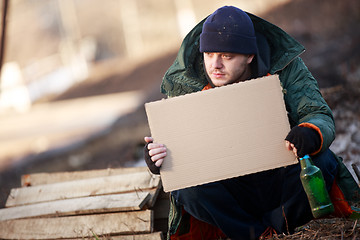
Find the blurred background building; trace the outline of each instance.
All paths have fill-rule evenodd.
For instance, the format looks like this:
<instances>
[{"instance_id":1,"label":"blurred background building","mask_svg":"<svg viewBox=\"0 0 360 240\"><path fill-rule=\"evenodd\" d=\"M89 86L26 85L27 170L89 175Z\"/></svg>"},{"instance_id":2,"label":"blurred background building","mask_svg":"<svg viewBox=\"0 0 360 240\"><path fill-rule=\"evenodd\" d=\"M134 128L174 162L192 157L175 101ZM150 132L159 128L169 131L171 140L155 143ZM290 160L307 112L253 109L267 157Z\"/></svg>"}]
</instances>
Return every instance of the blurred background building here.
<instances>
[{"instance_id":1,"label":"blurred background building","mask_svg":"<svg viewBox=\"0 0 360 240\"><path fill-rule=\"evenodd\" d=\"M50 0L30 1L14 0L9 1L7 15L6 49L1 86L2 91L1 110L13 107L18 110L23 111L29 108L31 104L53 94L57 94L64 91L76 83L88 78L92 65L97 62L113 59L125 59L138 60L154 56L158 56L176 48L183 37L195 24L222 4L237 5L249 11L259 13L286 1L285 0L267 1L228 1L224 2L210 1L176 0L169 1L165 0L135 0L131 1L117 0L98 1L94 0L85 1L81 0L70 1Z\"/></svg>"},{"instance_id":2,"label":"blurred background building","mask_svg":"<svg viewBox=\"0 0 360 240\"><path fill-rule=\"evenodd\" d=\"M96 81L112 73L122 73L134 68L137 64L157 58L176 51L187 32L199 21L223 4L235 5L252 12L259 13L285 2L284 0L270 1L251 1L228 1L224 2L212 1L176 0L135 0L131 1L119 0L98 1L94 0L76 0L72 1L48 0L31 1L19 0L7 1L7 10L4 3L1 10L6 10L6 26L0 87L0 116L3 121L2 127L6 128L0 135L0 141L5 141L4 146L13 141L17 142L14 154L22 152L18 139L28 138L28 145L37 152L48 149L46 133L40 129L49 124L54 126L57 122L51 119L49 110L37 110L46 103L56 101L59 95L82 82L86 86L86 81L90 82L97 75ZM77 98L89 95L100 95L109 93L109 90L87 93L85 88L82 93L75 94L72 98ZM67 115L67 121L79 121L79 117L69 110L68 112L62 111L62 115ZM0 163L4 156L5 150L0 151ZM26 132L31 128L33 139ZM47 112L41 118L40 113ZM32 126L24 122L33 122ZM121 84L132 84L125 81ZM32 108L38 103L38 108ZM37 130L40 134L34 136Z\"/></svg>"}]
</instances>

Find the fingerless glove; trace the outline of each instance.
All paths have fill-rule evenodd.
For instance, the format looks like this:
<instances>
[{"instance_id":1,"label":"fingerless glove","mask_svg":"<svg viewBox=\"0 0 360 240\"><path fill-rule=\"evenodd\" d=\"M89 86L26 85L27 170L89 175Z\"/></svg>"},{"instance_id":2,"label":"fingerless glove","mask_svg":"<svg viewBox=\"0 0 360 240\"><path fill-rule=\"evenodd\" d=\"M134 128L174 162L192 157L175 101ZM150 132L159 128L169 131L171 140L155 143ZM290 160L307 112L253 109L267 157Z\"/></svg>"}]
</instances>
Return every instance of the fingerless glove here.
<instances>
[{"instance_id":1,"label":"fingerless glove","mask_svg":"<svg viewBox=\"0 0 360 240\"><path fill-rule=\"evenodd\" d=\"M293 144L297 150L297 153L298 157L302 157L307 154L310 154L318 150L321 146L321 139L318 133L313 129L306 127L294 126L290 131L285 139L286 140Z\"/></svg>"},{"instance_id":2,"label":"fingerless glove","mask_svg":"<svg viewBox=\"0 0 360 240\"><path fill-rule=\"evenodd\" d=\"M148 144L150 143L147 143L144 148L144 158L147 165L150 171L154 174L159 175L160 173L160 167L157 167L153 161L152 161L150 156L149 153Z\"/></svg>"}]
</instances>

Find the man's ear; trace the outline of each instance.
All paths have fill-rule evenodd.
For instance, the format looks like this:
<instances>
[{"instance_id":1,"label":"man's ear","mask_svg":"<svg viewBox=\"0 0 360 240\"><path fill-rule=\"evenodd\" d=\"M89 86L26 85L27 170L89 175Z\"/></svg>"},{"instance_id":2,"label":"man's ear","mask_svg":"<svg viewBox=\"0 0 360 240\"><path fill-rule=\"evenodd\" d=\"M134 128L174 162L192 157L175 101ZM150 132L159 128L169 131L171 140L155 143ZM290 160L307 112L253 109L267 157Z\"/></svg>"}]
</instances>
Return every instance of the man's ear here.
<instances>
[{"instance_id":1,"label":"man's ear","mask_svg":"<svg viewBox=\"0 0 360 240\"><path fill-rule=\"evenodd\" d=\"M248 54L247 64L250 64L254 58L255 55L253 54L249 55Z\"/></svg>"}]
</instances>

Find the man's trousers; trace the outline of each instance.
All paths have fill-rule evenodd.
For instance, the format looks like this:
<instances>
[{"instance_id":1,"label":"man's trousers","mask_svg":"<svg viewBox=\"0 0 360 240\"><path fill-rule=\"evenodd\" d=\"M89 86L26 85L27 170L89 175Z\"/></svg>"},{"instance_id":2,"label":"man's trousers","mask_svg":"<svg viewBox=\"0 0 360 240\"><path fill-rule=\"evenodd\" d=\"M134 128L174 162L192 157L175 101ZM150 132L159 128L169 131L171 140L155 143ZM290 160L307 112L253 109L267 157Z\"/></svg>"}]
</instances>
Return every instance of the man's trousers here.
<instances>
[{"instance_id":1,"label":"man's trousers","mask_svg":"<svg viewBox=\"0 0 360 240\"><path fill-rule=\"evenodd\" d=\"M174 191L172 193L178 204L182 205L186 211L194 217L200 220L216 226L222 230L230 239L251 239L259 237L267 227L272 227L279 233L292 233L295 228L304 224L313 218L308 200L301 183L300 176L300 163L289 166L224 180L216 182ZM330 190L336 174L337 166L337 162L330 149L312 158L313 163L321 169L326 183L327 189Z\"/></svg>"}]
</instances>

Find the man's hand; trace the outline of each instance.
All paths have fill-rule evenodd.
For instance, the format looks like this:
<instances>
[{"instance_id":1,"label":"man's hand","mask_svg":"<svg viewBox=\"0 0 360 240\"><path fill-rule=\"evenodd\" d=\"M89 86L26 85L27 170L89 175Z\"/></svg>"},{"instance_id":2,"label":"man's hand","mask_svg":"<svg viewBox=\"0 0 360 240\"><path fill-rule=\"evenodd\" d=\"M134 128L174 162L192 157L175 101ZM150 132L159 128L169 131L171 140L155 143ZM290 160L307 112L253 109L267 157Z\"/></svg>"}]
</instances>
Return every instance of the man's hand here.
<instances>
[{"instance_id":1,"label":"man's hand","mask_svg":"<svg viewBox=\"0 0 360 240\"><path fill-rule=\"evenodd\" d=\"M296 154L294 155L298 157L297 152L297 148L293 145L295 144L290 143L289 141L285 140L286 147L289 151L293 151L294 154Z\"/></svg>"},{"instance_id":2,"label":"man's hand","mask_svg":"<svg viewBox=\"0 0 360 240\"><path fill-rule=\"evenodd\" d=\"M307 127L295 126L290 131L286 138L285 137L286 148L291 151L298 157L303 157L304 155L313 153L318 150L321 146L321 139L318 133L313 129Z\"/></svg>"},{"instance_id":3,"label":"man's hand","mask_svg":"<svg viewBox=\"0 0 360 240\"><path fill-rule=\"evenodd\" d=\"M165 146L163 144L155 143L153 142L153 138L151 137L145 137L144 139L147 143L144 150L144 154L145 160L151 172L155 174L159 174L159 170L167 154L167 150Z\"/></svg>"}]
</instances>

